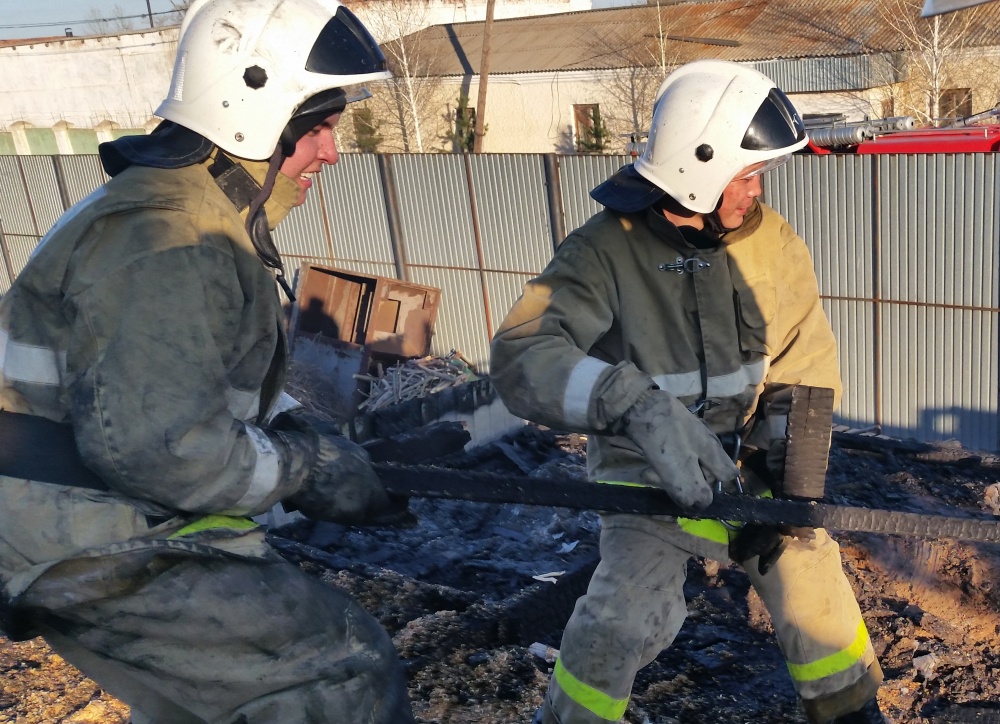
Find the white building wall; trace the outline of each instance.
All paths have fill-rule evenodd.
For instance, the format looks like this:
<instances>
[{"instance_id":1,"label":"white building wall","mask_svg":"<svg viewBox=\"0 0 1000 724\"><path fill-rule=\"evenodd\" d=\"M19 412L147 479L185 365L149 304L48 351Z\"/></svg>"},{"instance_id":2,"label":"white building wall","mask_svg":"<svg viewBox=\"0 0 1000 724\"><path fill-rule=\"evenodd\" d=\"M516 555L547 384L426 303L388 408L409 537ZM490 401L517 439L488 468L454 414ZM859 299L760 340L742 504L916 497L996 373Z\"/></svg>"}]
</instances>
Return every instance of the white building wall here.
<instances>
[{"instance_id":1,"label":"white building wall","mask_svg":"<svg viewBox=\"0 0 1000 724\"><path fill-rule=\"evenodd\" d=\"M69 38L33 44L0 47L0 130L9 131L14 123L23 122L36 127L51 128L62 122L78 128L95 128L104 121L123 128L140 128L145 126L167 91L177 44L177 27L118 35L87 38Z\"/></svg>"},{"instance_id":2,"label":"white building wall","mask_svg":"<svg viewBox=\"0 0 1000 724\"><path fill-rule=\"evenodd\" d=\"M599 71L575 71L559 73L539 73L490 76L488 80L486 114L487 131L483 139L483 152L550 153L574 153L573 120L573 105L596 103L607 109L609 101L602 89ZM474 80L467 92L473 103L478 96L478 80ZM447 83L455 85L454 97L460 92L461 84L460 79L448 79ZM624 153L624 141L619 148L607 149L611 152Z\"/></svg>"}]
</instances>

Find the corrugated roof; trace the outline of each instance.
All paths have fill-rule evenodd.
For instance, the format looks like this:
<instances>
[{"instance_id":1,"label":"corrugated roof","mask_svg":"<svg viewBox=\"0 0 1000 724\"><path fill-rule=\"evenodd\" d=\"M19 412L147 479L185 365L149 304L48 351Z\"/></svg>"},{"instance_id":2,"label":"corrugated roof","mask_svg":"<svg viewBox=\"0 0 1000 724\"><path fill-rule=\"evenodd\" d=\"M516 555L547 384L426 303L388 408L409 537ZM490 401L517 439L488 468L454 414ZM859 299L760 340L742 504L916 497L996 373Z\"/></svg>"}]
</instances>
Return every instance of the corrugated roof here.
<instances>
[{"instance_id":1,"label":"corrugated roof","mask_svg":"<svg viewBox=\"0 0 1000 724\"><path fill-rule=\"evenodd\" d=\"M658 58L657 41L659 24L670 39L667 62L673 64L709 57L745 62L774 59L837 56L902 50L900 36L885 24L870 0L710 0L656 6L639 6L497 20L493 24L491 74L604 69L635 65L635 57ZM478 73L485 22L434 25L417 33L422 49L436 56L436 75L461 75ZM981 21L969 32L969 46L1000 45L1000 3L981 7L977 12Z\"/></svg>"}]
</instances>

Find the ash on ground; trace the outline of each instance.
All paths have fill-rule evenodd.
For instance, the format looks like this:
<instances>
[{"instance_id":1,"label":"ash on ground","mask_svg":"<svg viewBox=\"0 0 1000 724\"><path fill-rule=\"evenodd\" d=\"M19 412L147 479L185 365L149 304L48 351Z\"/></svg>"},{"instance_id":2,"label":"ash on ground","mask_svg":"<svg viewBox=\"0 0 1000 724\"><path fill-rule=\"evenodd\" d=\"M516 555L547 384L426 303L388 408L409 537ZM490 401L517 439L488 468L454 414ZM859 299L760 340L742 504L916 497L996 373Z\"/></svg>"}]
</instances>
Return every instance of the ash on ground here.
<instances>
[{"instance_id":1,"label":"ash on ground","mask_svg":"<svg viewBox=\"0 0 1000 724\"><path fill-rule=\"evenodd\" d=\"M505 724L528 722L543 696L553 663L533 652L558 648L563 627L596 564L600 518L592 512L526 506L412 499L419 525L404 529L353 528L301 520L271 531L270 538L286 557L311 574L347 590L382 622L394 639L407 672L414 710L419 722ZM878 697L890 723L1000 722L1000 615L1000 545L834 532L887 678ZM805 723L764 610L738 565L694 559L690 563L686 590L690 614L674 644L638 675L625 722L662 724L732 722ZM910 511L992 518L995 514L1000 468L997 459L947 444L934 446L845 434L835 435L827 483L828 502ZM127 710L36 641L0 646L4 682L0 703L0 723L118 724L127 721ZM584 475L585 456L581 437L529 426L451 465L518 475Z\"/></svg>"}]
</instances>

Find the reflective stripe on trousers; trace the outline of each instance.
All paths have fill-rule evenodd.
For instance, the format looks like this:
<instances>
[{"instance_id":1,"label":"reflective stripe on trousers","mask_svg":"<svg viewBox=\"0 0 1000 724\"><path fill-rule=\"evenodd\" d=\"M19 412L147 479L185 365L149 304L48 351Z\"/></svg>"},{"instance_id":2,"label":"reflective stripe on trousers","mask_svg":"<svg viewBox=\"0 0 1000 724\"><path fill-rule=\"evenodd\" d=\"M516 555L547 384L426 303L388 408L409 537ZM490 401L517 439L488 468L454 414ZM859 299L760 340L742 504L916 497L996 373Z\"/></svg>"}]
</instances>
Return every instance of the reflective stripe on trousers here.
<instances>
[{"instance_id":1,"label":"reflective stripe on trousers","mask_svg":"<svg viewBox=\"0 0 1000 724\"><path fill-rule=\"evenodd\" d=\"M580 599L564 635L561 658L547 696L547 706L565 722L592 724L616 720L627 704L633 673L669 644L687 611L682 596L684 563L691 554L718 560L727 560L729 531L720 521L682 520L607 514L602 535L602 560L586 597ZM854 595L844 574L837 544L820 528L812 538L791 538L788 551L765 577L750 563L746 572L768 610L797 692L806 700L838 694L862 679L875 656ZM639 621L651 612L656 612L657 625ZM641 645L643 651L636 660L631 647ZM622 641L632 642L618 652ZM667 567L653 565L661 559ZM642 584L628 584L640 578Z\"/></svg>"},{"instance_id":2,"label":"reflective stripe on trousers","mask_svg":"<svg viewBox=\"0 0 1000 724\"><path fill-rule=\"evenodd\" d=\"M558 658L555 665L553 679L567 696L579 705L602 719L613 722L619 721L624 714L630 697L620 698L614 698L586 684L578 679L565 668L561 658Z\"/></svg>"},{"instance_id":3,"label":"reflective stripe on trousers","mask_svg":"<svg viewBox=\"0 0 1000 724\"><path fill-rule=\"evenodd\" d=\"M794 663L786 659L786 665L797 690L808 689L810 684L842 674L858 667L872 648L869 633L859 613L855 638L848 646L820 658L802 663ZM716 520L704 519L693 519L678 517L677 522L680 528L687 534L713 542L728 546L732 534L738 532ZM759 497L771 497L770 491ZM863 663L866 668L870 660Z\"/></svg>"},{"instance_id":4,"label":"reflective stripe on trousers","mask_svg":"<svg viewBox=\"0 0 1000 724\"><path fill-rule=\"evenodd\" d=\"M862 619L858 625L855 639L850 646L817 660L801 664L796 664L786 661L789 672L794 682L811 682L826 678L845 671L856 665L871 646L870 636Z\"/></svg>"}]
</instances>

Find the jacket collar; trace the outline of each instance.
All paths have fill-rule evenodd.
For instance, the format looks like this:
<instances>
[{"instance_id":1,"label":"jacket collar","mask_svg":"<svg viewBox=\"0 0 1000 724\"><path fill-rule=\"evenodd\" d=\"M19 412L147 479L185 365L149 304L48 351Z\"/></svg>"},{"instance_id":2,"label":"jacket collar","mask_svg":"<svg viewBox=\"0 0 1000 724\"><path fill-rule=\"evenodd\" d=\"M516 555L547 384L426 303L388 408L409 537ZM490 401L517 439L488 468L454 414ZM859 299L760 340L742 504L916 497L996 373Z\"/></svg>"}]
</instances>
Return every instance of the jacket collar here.
<instances>
[{"instance_id":1,"label":"jacket collar","mask_svg":"<svg viewBox=\"0 0 1000 724\"><path fill-rule=\"evenodd\" d=\"M707 229L700 230L693 227L678 227L653 206L644 211L646 222L655 235L680 252L691 253L696 252L709 253L719 248L721 244L721 239L711 231Z\"/></svg>"}]
</instances>

